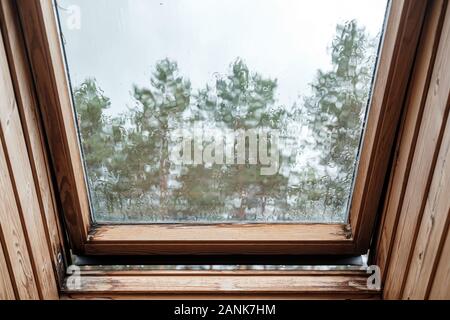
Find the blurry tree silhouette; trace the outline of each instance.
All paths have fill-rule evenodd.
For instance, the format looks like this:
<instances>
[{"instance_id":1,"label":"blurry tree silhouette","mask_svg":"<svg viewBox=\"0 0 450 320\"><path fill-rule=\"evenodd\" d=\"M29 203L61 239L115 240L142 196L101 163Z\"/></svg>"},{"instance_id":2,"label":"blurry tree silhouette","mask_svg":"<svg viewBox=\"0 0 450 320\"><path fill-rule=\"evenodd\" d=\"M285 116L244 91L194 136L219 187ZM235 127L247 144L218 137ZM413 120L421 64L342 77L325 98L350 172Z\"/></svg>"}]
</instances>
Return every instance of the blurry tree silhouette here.
<instances>
[{"instance_id":1,"label":"blurry tree silhouette","mask_svg":"<svg viewBox=\"0 0 450 320\"><path fill-rule=\"evenodd\" d=\"M137 103L130 113L131 127L128 133L127 155L128 153L127 165L134 174L134 186L143 195L147 195L143 204L142 212L147 212L149 203L153 203L153 208L157 209L162 218L169 218L171 202L169 186L171 165L169 159L170 133L181 126L183 112L189 107L191 86L189 81L184 80L179 74L177 63L166 59L157 63L155 70L150 81L151 85L149 88L134 88L134 97Z\"/></svg>"},{"instance_id":2,"label":"blurry tree silhouette","mask_svg":"<svg viewBox=\"0 0 450 320\"><path fill-rule=\"evenodd\" d=\"M251 71L241 58L230 64L229 73L194 93L188 79L181 76L176 62L165 59L156 64L148 86L133 88L134 105L121 114L109 118L105 114L111 103L91 78L73 91L95 216L99 221L158 222L191 221L280 221L343 222L345 217L369 94L376 54L375 42L354 20L338 26L331 48L332 69L328 71L319 70L311 86L311 94L291 106L278 105L276 95L278 82ZM247 160L246 164L187 165L181 168L170 161L171 149L175 142L173 136L174 131L182 127L209 129L236 132L252 130L276 130L281 134L280 161L278 172L271 176L261 175L262 163L256 165ZM302 152L318 155L309 163L299 163L297 155ZM205 129L203 147L212 142ZM303 127L306 131L305 138L295 126ZM247 150L251 141L246 140Z\"/></svg>"},{"instance_id":3,"label":"blurry tree silhouette","mask_svg":"<svg viewBox=\"0 0 450 320\"><path fill-rule=\"evenodd\" d=\"M199 92L196 101L196 114L195 119L207 119L214 122L216 126L234 133L260 129L282 129L287 123L288 113L284 108L275 106L275 95L277 84L275 80L267 79L256 73L252 73L242 59L237 59L231 64L229 74L216 80L214 89L209 86ZM266 214L266 204L269 199L276 202L278 208L286 203L287 178L278 173L272 176L261 176L261 164L250 164L248 158L245 164L222 166L215 166L209 170L209 174L200 173L204 168L197 167L192 174L204 177L209 176L220 179L220 183L209 183L221 188L213 191L216 196L213 201L217 202L217 198L225 200L223 206L229 214L227 219L242 220L254 220L263 218ZM196 193L198 198L203 198L203 193L199 189ZM246 138L246 151L251 141ZM202 189L207 189L207 183Z\"/></svg>"},{"instance_id":4,"label":"blurry tree silhouette","mask_svg":"<svg viewBox=\"0 0 450 320\"><path fill-rule=\"evenodd\" d=\"M347 211L348 195L352 186L354 171L370 90L376 54L375 41L370 39L364 29L359 27L355 21L351 21L343 25L337 25L336 36L332 44L331 52L332 70L328 71L319 70L317 78L311 86L312 94L304 99L303 111L304 120L312 135L312 148L317 151L319 160L314 173L316 177L314 192L306 192L306 200L317 201L317 193L320 193L320 204L324 215L329 214L341 219Z\"/></svg>"},{"instance_id":5,"label":"blurry tree silhouette","mask_svg":"<svg viewBox=\"0 0 450 320\"><path fill-rule=\"evenodd\" d=\"M106 199L110 193L109 189L105 187L105 183L108 173L108 161L113 153L111 137L106 130L107 119L104 115L104 110L110 107L110 101L97 86L95 80L91 79L87 79L81 86L74 91L74 101L77 108L77 112L80 136L82 140L85 165L87 169L89 184L92 190L92 205L96 211L100 210L103 204L107 206L107 211L112 210L110 203Z\"/></svg>"}]
</instances>

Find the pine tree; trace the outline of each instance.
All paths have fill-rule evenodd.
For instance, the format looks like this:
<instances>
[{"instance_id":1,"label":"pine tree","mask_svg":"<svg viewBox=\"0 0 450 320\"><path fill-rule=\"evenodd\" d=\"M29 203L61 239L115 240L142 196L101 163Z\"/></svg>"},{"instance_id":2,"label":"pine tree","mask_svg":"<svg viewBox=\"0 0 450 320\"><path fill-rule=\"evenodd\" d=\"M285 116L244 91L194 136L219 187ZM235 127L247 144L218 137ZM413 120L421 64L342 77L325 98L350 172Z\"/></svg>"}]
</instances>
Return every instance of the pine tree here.
<instances>
[{"instance_id":1,"label":"pine tree","mask_svg":"<svg viewBox=\"0 0 450 320\"><path fill-rule=\"evenodd\" d=\"M169 158L170 133L179 127L182 121L183 112L189 107L191 86L189 81L184 80L179 74L177 63L166 59L157 63L150 82L150 87L134 87L134 97L137 103L130 116L132 129L128 133L127 164L134 176L134 186L145 196L142 212L148 212L148 207L157 208L163 217L168 218L170 214L171 193L169 184L171 165Z\"/></svg>"},{"instance_id":2,"label":"pine tree","mask_svg":"<svg viewBox=\"0 0 450 320\"><path fill-rule=\"evenodd\" d=\"M108 174L108 161L113 153L111 138L106 130L107 124L107 119L103 112L110 107L110 101L97 86L95 80L91 79L87 79L83 84L74 90L74 100L77 110L79 129L82 145L85 165L87 169L89 184L92 189L92 194L93 206L97 212L104 210L101 205L107 205L109 209L113 209L109 205L107 199L109 191L105 186L105 182Z\"/></svg>"},{"instance_id":3,"label":"pine tree","mask_svg":"<svg viewBox=\"0 0 450 320\"><path fill-rule=\"evenodd\" d=\"M359 147L362 127L369 96L375 56L375 50L374 41L370 39L364 29L359 27L355 21L351 21L343 25L338 25L336 36L332 44L331 53L332 71L319 71L315 82L311 85L312 94L304 100L304 112L306 124L312 134L312 149L318 152L319 161L315 166L315 174L317 183L313 183L317 191L304 193L312 200L317 192L321 193L320 206L324 217L329 216L333 219L342 219L346 212L347 196L352 185L355 164Z\"/></svg>"},{"instance_id":4,"label":"pine tree","mask_svg":"<svg viewBox=\"0 0 450 320\"><path fill-rule=\"evenodd\" d=\"M208 119L215 124L218 128L227 129L235 133L240 131L244 132L254 129L280 129L285 124L284 120L288 115L284 108L275 106L275 94L278 83L274 80L264 78L257 73L252 73L240 58L231 64L229 75L217 80L214 88L208 87L200 91L197 97L197 114L196 119ZM264 219L266 215L266 205L269 200L277 202L278 206L286 203L287 178L279 173L272 176L261 176L261 165L239 164L237 165L216 166L205 171L201 168L196 168L196 175L204 177L212 176L214 180L208 184L219 188L206 191L206 195L212 195L211 204L219 204L223 201L222 208L223 214L229 213L226 219L243 220ZM197 199L203 196L202 192L198 189ZM246 150L250 144L247 140ZM204 180L204 188L208 183Z\"/></svg>"}]
</instances>

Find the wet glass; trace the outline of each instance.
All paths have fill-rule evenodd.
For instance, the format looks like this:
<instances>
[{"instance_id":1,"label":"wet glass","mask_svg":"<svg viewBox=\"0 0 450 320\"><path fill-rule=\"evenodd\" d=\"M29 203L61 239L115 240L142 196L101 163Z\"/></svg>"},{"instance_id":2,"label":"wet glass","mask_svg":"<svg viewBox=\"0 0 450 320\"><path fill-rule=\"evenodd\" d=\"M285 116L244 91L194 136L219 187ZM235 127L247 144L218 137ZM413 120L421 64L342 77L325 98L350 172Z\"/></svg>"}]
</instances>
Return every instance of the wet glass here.
<instances>
[{"instance_id":1,"label":"wet glass","mask_svg":"<svg viewBox=\"0 0 450 320\"><path fill-rule=\"evenodd\" d=\"M93 221L100 223L346 223L362 136L385 18L387 0L318 0L312 1L278 0L56 0L56 9L60 22L90 196Z\"/></svg>"}]
</instances>

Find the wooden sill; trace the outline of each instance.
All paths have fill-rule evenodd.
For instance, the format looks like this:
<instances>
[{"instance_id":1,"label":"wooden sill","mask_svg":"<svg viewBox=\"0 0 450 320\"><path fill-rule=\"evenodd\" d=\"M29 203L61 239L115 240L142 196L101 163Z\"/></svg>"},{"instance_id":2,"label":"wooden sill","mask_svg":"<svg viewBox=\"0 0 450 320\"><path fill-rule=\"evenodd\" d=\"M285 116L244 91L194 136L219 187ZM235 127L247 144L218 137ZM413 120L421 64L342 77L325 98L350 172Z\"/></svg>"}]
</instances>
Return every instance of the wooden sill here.
<instances>
[{"instance_id":1,"label":"wooden sill","mask_svg":"<svg viewBox=\"0 0 450 320\"><path fill-rule=\"evenodd\" d=\"M66 279L61 295L65 299L380 299L380 291L367 289L368 273L356 269L340 270L261 271L251 270L217 271L213 270L203 271L137 270L125 269L119 270L100 268L84 267L81 271L81 279L78 290L69 289L67 284L70 278Z\"/></svg>"},{"instance_id":2,"label":"wooden sill","mask_svg":"<svg viewBox=\"0 0 450 320\"><path fill-rule=\"evenodd\" d=\"M355 245L350 233L346 229L347 225L337 224L228 224L208 225L169 224L165 225L104 225L96 226L91 232L84 247L86 255L142 255L195 254L199 255L212 254L269 254L273 255L292 254L312 254L317 253L334 255L355 254Z\"/></svg>"}]
</instances>

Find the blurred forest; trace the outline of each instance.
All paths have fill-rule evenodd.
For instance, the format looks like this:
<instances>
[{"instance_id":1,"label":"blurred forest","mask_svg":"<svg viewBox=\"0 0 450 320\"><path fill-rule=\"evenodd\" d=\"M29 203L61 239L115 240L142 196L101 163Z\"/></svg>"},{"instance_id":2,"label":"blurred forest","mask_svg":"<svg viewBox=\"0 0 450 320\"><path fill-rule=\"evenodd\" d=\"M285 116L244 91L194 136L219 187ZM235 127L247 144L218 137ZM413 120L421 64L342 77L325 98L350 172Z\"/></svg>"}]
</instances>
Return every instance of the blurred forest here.
<instances>
[{"instance_id":1,"label":"blurred forest","mask_svg":"<svg viewBox=\"0 0 450 320\"><path fill-rule=\"evenodd\" d=\"M318 70L307 97L302 97L292 106L277 105L277 80L268 78L249 68L240 57L230 64L228 74L216 78L215 85L205 85L201 90L193 90L188 77L183 75L176 62L166 59L159 61L154 67L148 86L132 88L134 104L118 116L107 116L105 112L111 103L94 79L87 79L73 91L95 220L99 223L160 223L183 222L225 223L236 222L305 222L344 223L347 218L347 211L376 58L378 42L370 37L354 20L338 26L330 50L332 66L331 70ZM172 133L180 128L227 130L272 129L280 133L280 166L277 174L268 177L260 174L261 165L177 165L170 161L170 152L175 142Z\"/></svg>"}]
</instances>

